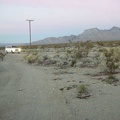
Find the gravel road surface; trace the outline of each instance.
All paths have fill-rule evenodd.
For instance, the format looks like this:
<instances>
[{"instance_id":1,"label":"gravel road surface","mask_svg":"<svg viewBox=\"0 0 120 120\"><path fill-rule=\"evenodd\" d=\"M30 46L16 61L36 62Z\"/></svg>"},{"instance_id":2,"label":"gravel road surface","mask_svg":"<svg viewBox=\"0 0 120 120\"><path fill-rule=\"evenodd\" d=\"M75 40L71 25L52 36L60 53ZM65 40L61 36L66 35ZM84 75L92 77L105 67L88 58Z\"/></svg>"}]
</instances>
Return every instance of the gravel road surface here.
<instances>
[{"instance_id":1,"label":"gravel road surface","mask_svg":"<svg viewBox=\"0 0 120 120\"><path fill-rule=\"evenodd\" d=\"M45 67L42 67L38 69L36 66L31 66L23 62L22 59L23 55L21 54L8 54L7 56L6 54L4 61L2 62L1 60L0 69L0 120L72 120L76 119L74 117L67 106L66 107L65 101L60 92L55 90L54 88L55 86L48 80L52 77L51 76L47 74L47 71Z\"/></svg>"}]
</instances>

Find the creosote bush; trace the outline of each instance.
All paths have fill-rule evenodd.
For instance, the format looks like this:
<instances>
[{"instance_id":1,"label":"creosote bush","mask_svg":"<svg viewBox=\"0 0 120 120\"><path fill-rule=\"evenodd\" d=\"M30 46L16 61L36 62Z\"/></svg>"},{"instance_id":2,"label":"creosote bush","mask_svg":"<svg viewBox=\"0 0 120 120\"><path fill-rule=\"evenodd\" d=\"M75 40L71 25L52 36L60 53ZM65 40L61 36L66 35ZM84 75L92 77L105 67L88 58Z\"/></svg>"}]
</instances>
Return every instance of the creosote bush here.
<instances>
[{"instance_id":1,"label":"creosote bush","mask_svg":"<svg viewBox=\"0 0 120 120\"><path fill-rule=\"evenodd\" d=\"M76 59L72 60L70 66L72 67L76 64L76 60L74 60Z\"/></svg>"},{"instance_id":2,"label":"creosote bush","mask_svg":"<svg viewBox=\"0 0 120 120\"><path fill-rule=\"evenodd\" d=\"M36 61L38 57L38 53L36 52L32 53L28 53L25 57L24 55L24 58L27 62L31 64L36 62Z\"/></svg>"},{"instance_id":3,"label":"creosote bush","mask_svg":"<svg viewBox=\"0 0 120 120\"><path fill-rule=\"evenodd\" d=\"M29 56L28 59L28 63L35 63L37 58L37 56L31 55L33 56Z\"/></svg>"},{"instance_id":4,"label":"creosote bush","mask_svg":"<svg viewBox=\"0 0 120 120\"><path fill-rule=\"evenodd\" d=\"M115 71L119 66L116 64L120 61L119 60L118 56L114 55L116 54L113 48L110 48L108 51L107 48L104 52L104 54L106 58L106 59L107 73L111 74L115 73Z\"/></svg>"},{"instance_id":5,"label":"creosote bush","mask_svg":"<svg viewBox=\"0 0 120 120\"><path fill-rule=\"evenodd\" d=\"M116 49L112 48L108 49L107 48L104 52L104 54L106 58L106 63L107 71L106 71L108 75L108 76L105 81L110 84L115 83L118 81L120 81L116 79L114 73L115 73L117 68L119 68L119 65L117 64L120 60L119 56L120 58L119 50L117 51Z\"/></svg>"}]
</instances>

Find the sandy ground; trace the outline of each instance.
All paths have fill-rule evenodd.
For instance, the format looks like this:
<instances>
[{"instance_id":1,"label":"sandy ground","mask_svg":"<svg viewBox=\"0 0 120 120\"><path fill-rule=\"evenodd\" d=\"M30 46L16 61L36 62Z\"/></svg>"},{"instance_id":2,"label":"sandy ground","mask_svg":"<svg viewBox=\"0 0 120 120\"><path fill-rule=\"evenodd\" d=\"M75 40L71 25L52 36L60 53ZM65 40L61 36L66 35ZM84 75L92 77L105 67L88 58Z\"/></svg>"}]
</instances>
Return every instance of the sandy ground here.
<instances>
[{"instance_id":1,"label":"sandy ground","mask_svg":"<svg viewBox=\"0 0 120 120\"><path fill-rule=\"evenodd\" d=\"M87 74L94 74L98 72L98 69L88 68L74 68L60 69L56 67L50 67L30 65L24 62L22 58L23 58L24 54L9 54L5 56L4 61L0 61L0 120L120 120L120 85L115 86L103 82L95 77L91 76ZM67 87L75 85L79 85L80 84L87 84L91 97L87 99L80 99L76 98L77 94L76 88L71 89L67 91ZM120 79L120 75L118 73L116 78ZM64 88L62 91L59 89Z\"/></svg>"}]
</instances>

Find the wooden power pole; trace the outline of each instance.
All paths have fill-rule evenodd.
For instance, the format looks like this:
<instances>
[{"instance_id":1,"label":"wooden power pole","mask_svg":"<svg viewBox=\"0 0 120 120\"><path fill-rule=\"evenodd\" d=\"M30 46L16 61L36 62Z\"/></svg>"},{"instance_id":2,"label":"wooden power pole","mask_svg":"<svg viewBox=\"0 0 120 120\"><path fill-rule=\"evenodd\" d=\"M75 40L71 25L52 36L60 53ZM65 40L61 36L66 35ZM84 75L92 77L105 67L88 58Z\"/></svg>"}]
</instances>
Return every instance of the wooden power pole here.
<instances>
[{"instance_id":1,"label":"wooden power pole","mask_svg":"<svg viewBox=\"0 0 120 120\"><path fill-rule=\"evenodd\" d=\"M29 22L29 32L30 44L30 49L31 47L31 22L35 20L25 20Z\"/></svg>"}]
</instances>

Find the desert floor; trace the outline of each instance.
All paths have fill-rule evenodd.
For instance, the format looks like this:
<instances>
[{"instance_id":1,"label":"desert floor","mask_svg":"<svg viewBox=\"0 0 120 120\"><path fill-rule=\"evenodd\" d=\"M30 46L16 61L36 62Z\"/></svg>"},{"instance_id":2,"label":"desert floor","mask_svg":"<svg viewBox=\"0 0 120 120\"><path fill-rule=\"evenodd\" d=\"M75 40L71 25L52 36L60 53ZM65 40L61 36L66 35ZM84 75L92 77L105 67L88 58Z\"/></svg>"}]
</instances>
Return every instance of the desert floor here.
<instances>
[{"instance_id":1,"label":"desert floor","mask_svg":"<svg viewBox=\"0 0 120 120\"><path fill-rule=\"evenodd\" d=\"M4 61L0 61L0 120L120 120L120 84L114 85L109 84L101 81L101 77L106 77L104 76L94 76L99 72L99 68L76 68L74 67L62 69L54 66L50 66L30 65L26 63L23 59L24 54L7 54L4 59ZM77 98L77 88L74 86L84 84L88 87L91 96L86 99L81 99ZM120 73L115 76L120 80Z\"/></svg>"}]
</instances>

